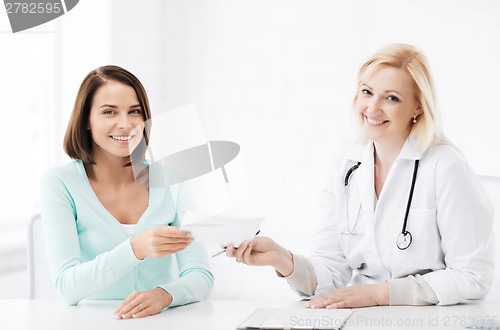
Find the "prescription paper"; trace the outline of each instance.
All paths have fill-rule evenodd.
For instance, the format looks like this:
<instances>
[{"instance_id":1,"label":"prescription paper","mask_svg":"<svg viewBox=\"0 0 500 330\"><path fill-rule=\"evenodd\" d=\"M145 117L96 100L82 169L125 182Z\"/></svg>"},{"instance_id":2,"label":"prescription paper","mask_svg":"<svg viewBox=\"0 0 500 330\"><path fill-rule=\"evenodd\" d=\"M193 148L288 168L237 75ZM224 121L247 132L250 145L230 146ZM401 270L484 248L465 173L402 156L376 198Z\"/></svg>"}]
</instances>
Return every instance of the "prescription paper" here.
<instances>
[{"instance_id":1,"label":"prescription paper","mask_svg":"<svg viewBox=\"0 0 500 330\"><path fill-rule=\"evenodd\" d=\"M237 247L245 241L251 241L259 229L265 217L254 217L240 218L235 216L217 215L213 215L208 217L188 211L183 220L183 224L179 229L190 232L193 237L194 241L209 244L216 244L222 246L226 246L230 244Z\"/></svg>"}]
</instances>

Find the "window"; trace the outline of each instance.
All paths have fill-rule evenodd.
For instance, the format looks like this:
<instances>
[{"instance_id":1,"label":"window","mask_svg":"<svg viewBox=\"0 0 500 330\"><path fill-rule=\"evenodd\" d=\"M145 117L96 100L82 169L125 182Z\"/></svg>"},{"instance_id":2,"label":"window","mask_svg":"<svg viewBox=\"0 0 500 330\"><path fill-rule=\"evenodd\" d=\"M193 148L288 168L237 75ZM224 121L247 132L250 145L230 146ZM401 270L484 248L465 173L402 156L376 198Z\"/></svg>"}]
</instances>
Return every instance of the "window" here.
<instances>
[{"instance_id":1,"label":"window","mask_svg":"<svg viewBox=\"0 0 500 330\"><path fill-rule=\"evenodd\" d=\"M54 119L56 112L56 36L54 23L48 23L36 28L14 34L11 31L7 15L0 15L0 70L1 74L0 85L2 96L0 100L1 118L0 139L0 149L2 153L0 168L0 255L12 251L24 251L27 220L39 209L39 183L42 175L51 163L53 131ZM0 272L12 268L7 259L0 268Z\"/></svg>"}]
</instances>

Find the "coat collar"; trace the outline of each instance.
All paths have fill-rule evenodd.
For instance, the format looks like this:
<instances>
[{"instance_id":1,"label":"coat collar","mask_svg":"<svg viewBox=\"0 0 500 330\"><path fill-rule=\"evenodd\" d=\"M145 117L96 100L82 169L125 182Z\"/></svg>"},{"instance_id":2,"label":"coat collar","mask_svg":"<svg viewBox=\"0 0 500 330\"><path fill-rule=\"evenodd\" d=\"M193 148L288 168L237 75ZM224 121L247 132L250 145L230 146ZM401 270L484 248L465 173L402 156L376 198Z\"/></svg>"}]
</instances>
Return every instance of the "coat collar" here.
<instances>
[{"instance_id":1,"label":"coat collar","mask_svg":"<svg viewBox=\"0 0 500 330\"><path fill-rule=\"evenodd\" d=\"M349 150L346 155L349 166L351 166L358 162L362 164L359 168L357 175L359 179L359 186L364 187L360 192L363 204L375 211L374 170L374 146L372 141L368 141L367 143L356 145ZM421 158L421 153L418 149L415 142L412 139L408 138L403 145L397 159L404 159L413 161Z\"/></svg>"},{"instance_id":2,"label":"coat collar","mask_svg":"<svg viewBox=\"0 0 500 330\"><path fill-rule=\"evenodd\" d=\"M405 142L402 148L398 157L400 159L414 160L421 159L422 155L417 145L415 140L411 138L408 138Z\"/></svg>"},{"instance_id":3,"label":"coat collar","mask_svg":"<svg viewBox=\"0 0 500 330\"><path fill-rule=\"evenodd\" d=\"M347 152L347 160L354 162L368 163L373 163L373 156L374 146L372 141L369 141L363 144L359 144L354 147ZM421 159L422 155L417 146L413 138L407 138L401 149L400 153L396 159L403 159L412 160Z\"/></svg>"}]
</instances>

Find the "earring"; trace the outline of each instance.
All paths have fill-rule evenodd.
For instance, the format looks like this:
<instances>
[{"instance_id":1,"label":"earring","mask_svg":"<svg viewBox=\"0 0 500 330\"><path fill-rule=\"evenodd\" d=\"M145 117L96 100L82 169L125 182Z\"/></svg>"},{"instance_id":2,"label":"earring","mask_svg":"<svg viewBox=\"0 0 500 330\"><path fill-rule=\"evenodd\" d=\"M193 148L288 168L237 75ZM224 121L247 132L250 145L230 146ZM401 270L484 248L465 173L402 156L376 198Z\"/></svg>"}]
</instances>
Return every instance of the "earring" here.
<instances>
[{"instance_id":1,"label":"earring","mask_svg":"<svg viewBox=\"0 0 500 330\"><path fill-rule=\"evenodd\" d=\"M413 124L417 123L416 117L418 116L416 115L413 116L413 122L412 120Z\"/></svg>"}]
</instances>

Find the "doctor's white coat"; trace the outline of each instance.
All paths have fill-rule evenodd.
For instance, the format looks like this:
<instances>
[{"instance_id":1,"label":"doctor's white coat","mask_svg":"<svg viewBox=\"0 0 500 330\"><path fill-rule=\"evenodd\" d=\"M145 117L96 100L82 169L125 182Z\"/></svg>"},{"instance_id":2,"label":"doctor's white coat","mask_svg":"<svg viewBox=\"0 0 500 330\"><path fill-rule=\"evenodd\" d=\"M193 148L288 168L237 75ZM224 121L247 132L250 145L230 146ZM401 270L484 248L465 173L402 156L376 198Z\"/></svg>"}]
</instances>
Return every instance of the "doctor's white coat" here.
<instances>
[{"instance_id":1,"label":"doctor's white coat","mask_svg":"<svg viewBox=\"0 0 500 330\"><path fill-rule=\"evenodd\" d=\"M347 285L375 283L406 276L420 274L434 291L441 305L452 304L471 299L480 299L486 295L492 283L494 272L493 221L493 207L477 177L457 150L449 145L434 146L422 155L411 141L407 140L391 168L377 202L374 187L374 163L373 144L369 143L352 148L335 159L331 177L327 180L322 202L322 222L315 239L315 254L309 259L313 265L317 279L316 294L322 294ZM411 245L405 250L397 249L396 240L402 229L413 173L415 158L420 160L407 226L413 237ZM344 183L346 172L359 161L361 165L350 177L348 190Z\"/></svg>"}]
</instances>

